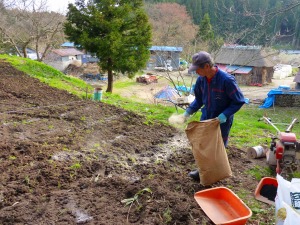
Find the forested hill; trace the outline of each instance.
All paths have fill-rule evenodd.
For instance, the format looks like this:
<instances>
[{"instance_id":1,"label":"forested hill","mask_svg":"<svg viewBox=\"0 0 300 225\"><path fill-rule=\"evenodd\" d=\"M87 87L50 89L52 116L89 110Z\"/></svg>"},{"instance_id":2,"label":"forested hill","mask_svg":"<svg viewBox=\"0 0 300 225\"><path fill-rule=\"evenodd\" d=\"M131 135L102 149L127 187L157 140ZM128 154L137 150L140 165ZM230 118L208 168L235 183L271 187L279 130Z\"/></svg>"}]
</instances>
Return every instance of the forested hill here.
<instances>
[{"instance_id":1,"label":"forested hill","mask_svg":"<svg viewBox=\"0 0 300 225\"><path fill-rule=\"evenodd\" d=\"M177 3L183 5L185 5L195 24L199 25L205 14L208 12L215 34L226 38L230 35L240 36L241 44L271 45L274 46L275 44L288 45L295 48L300 47L300 26L299 22L300 14L300 0L214 0L145 0L146 3Z\"/></svg>"}]
</instances>

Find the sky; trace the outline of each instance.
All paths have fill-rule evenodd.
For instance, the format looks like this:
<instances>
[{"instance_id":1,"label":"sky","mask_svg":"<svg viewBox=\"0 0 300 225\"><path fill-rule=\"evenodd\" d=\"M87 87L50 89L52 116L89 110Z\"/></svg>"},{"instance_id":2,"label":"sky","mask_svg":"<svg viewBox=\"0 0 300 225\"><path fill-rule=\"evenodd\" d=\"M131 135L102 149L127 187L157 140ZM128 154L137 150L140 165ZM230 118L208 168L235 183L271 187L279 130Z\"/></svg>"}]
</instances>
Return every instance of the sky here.
<instances>
[{"instance_id":1,"label":"sky","mask_svg":"<svg viewBox=\"0 0 300 225\"><path fill-rule=\"evenodd\" d=\"M67 11L67 7L69 3L75 3L75 0L49 0L47 1L48 9L51 11L61 12L65 12Z\"/></svg>"}]
</instances>

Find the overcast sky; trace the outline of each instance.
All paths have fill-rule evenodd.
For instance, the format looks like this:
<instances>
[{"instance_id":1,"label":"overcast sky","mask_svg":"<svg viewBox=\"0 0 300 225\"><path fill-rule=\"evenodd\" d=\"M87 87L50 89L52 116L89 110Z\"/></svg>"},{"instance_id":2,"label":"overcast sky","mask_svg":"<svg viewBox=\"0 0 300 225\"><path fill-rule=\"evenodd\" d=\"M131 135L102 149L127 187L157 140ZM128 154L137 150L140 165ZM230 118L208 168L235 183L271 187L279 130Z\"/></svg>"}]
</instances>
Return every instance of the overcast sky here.
<instances>
[{"instance_id":1,"label":"overcast sky","mask_svg":"<svg viewBox=\"0 0 300 225\"><path fill-rule=\"evenodd\" d=\"M47 3L49 10L60 12L66 12L68 4L71 3L75 3L75 0L48 0Z\"/></svg>"}]
</instances>

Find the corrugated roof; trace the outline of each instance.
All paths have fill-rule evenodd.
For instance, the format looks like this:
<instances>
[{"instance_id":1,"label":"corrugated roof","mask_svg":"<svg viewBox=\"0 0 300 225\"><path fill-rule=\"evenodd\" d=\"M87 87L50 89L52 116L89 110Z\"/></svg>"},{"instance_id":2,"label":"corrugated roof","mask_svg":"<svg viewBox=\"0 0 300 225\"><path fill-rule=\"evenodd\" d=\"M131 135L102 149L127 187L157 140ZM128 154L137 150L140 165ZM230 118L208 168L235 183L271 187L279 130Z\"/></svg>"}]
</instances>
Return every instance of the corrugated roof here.
<instances>
[{"instance_id":1,"label":"corrugated roof","mask_svg":"<svg viewBox=\"0 0 300 225\"><path fill-rule=\"evenodd\" d=\"M66 42L62 44L61 47L74 47L74 43L72 42Z\"/></svg>"},{"instance_id":2,"label":"corrugated roof","mask_svg":"<svg viewBox=\"0 0 300 225\"><path fill-rule=\"evenodd\" d=\"M182 52L183 50L183 48L181 47L165 46L152 46L150 49L150 50L155 51L169 51ZM62 44L61 47L73 47L75 46L73 42L66 42Z\"/></svg>"},{"instance_id":3,"label":"corrugated roof","mask_svg":"<svg viewBox=\"0 0 300 225\"><path fill-rule=\"evenodd\" d=\"M235 66L229 65L216 64L219 68L229 73L244 74L248 74L252 71L253 67L245 66L239 66L233 65Z\"/></svg>"},{"instance_id":4,"label":"corrugated roof","mask_svg":"<svg viewBox=\"0 0 300 225\"><path fill-rule=\"evenodd\" d=\"M178 52L182 52L183 48L181 47L165 46L153 46L149 49L152 51L165 51Z\"/></svg>"},{"instance_id":5,"label":"corrugated roof","mask_svg":"<svg viewBox=\"0 0 300 225\"><path fill-rule=\"evenodd\" d=\"M248 74L253 68L254 67L244 66L227 66L226 69L227 72L232 73L244 74Z\"/></svg>"},{"instance_id":6,"label":"corrugated roof","mask_svg":"<svg viewBox=\"0 0 300 225\"><path fill-rule=\"evenodd\" d=\"M78 55L82 55L85 53L81 53L83 52L77 50L75 48L71 48L67 49L55 49L51 51L61 56L73 56Z\"/></svg>"},{"instance_id":7,"label":"corrugated roof","mask_svg":"<svg viewBox=\"0 0 300 225\"><path fill-rule=\"evenodd\" d=\"M272 61L272 57L274 56L274 52L273 54L269 53L267 54L266 52L259 48L251 48L243 47L245 48L235 47L222 47L218 53L214 54L215 63L221 64L234 65L243 66L264 67L271 67L275 66L276 63Z\"/></svg>"},{"instance_id":8,"label":"corrugated roof","mask_svg":"<svg viewBox=\"0 0 300 225\"><path fill-rule=\"evenodd\" d=\"M300 54L300 50L281 50L281 52L288 54Z\"/></svg>"}]
</instances>

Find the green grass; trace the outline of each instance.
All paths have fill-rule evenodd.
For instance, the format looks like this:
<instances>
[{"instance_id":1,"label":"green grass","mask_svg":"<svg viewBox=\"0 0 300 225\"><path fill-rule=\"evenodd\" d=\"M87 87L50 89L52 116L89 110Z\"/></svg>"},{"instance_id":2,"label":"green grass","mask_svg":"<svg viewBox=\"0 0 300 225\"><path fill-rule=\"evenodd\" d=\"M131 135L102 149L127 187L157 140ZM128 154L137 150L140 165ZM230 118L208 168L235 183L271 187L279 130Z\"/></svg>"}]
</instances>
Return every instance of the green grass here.
<instances>
[{"instance_id":1,"label":"green grass","mask_svg":"<svg viewBox=\"0 0 300 225\"><path fill-rule=\"evenodd\" d=\"M175 107L165 106L161 105L147 104L139 102L134 101L130 99L126 99L121 97L120 95L108 93L105 93L105 97L103 100L103 102L114 105L118 107L124 108L124 109L138 113L138 114L146 116L147 120L146 123L152 124L154 120L155 121L159 121L165 124L168 123L168 119L173 113L177 113ZM180 110L182 114L185 111L181 110Z\"/></svg>"},{"instance_id":2,"label":"green grass","mask_svg":"<svg viewBox=\"0 0 300 225\"><path fill-rule=\"evenodd\" d=\"M272 119L272 121L275 125L280 131L284 132L293 119L299 117L299 108L294 108L278 107L267 109L261 109L256 105L245 105L235 116L234 124L231 130L230 140L238 147L248 147L266 144L269 145L272 136L277 136L277 131L270 125L263 121L258 120L264 116ZM296 123L293 127L292 132L296 133L296 136L300 136L300 124Z\"/></svg>"},{"instance_id":3,"label":"green grass","mask_svg":"<svg viewBox=\"0 0 300 225\"><path fill-rule=\"evenodd\" d=\"M250 174L253 177L258 181L260 181L263 177L264 176L274 176L274 174L272 170L268 167L262 167L257 165L257 166L254 167L247 171L245 171L246 174Z\"/></svg>"},{"instance_id":4,"label":"green grass","mask_svg":"<svg viewBox=\"0 0 300 225\"><path fill-rule=\"evenodd\" d=\"M87 98L85 97L91 98L91 94L86 93L92 93L93 88L81 79L66 75L50 66L47 65L41 62L36 61L29 59L15 56L1 55L0 53L0 59L4 59L10 63L19 70L24 72L29 75L36 78L50 86L60 89L66 90L69 92L82 98Z\"/></svg>"},{"instance_id":5,"label":"green grass","mask_svg":"<svg viewBox=\"0 0 300 225\"><path fill-rule=\"evenodd\" d=\"M136 85L136 81L133 79L122 79L122 81L120 81L114 82L114 89L130 88L132 86Z\"/></svg>"}]
</instances>

